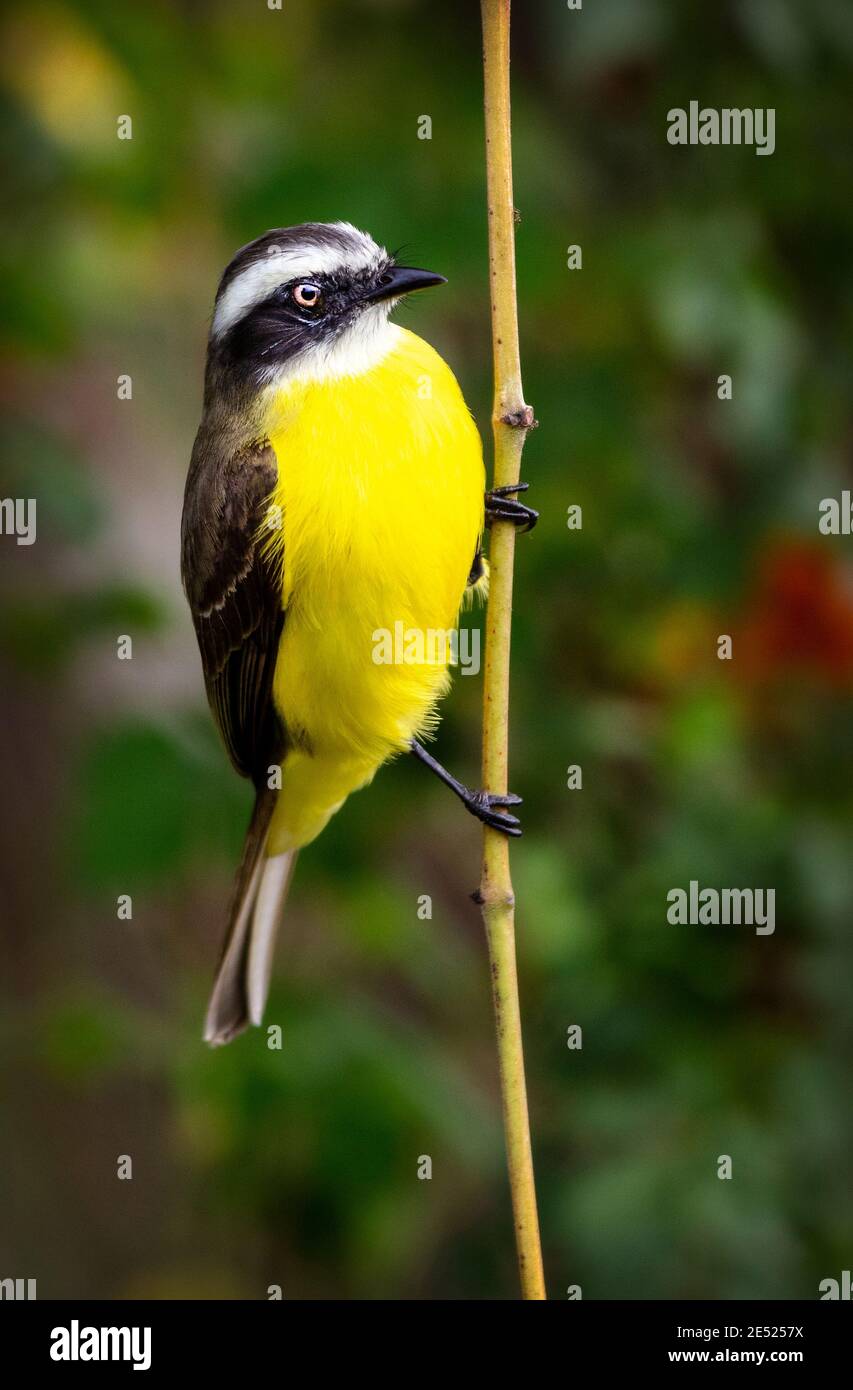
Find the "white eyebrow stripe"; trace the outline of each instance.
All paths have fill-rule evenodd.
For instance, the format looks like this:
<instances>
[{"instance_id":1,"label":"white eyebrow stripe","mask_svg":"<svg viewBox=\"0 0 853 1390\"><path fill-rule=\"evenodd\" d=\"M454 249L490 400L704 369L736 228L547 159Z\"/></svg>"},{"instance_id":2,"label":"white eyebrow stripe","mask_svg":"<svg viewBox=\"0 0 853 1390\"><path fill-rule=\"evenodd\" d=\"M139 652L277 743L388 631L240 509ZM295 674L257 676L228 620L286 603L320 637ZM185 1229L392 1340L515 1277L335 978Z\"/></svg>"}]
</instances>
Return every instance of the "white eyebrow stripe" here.
<instances>
[{"instance_id":1,"label":"white eyebrow stripe","mask_svg":"<svg viewBox=\"0 0 853 1390\"><path fill-rule=\"evenodd\" d=\"M257 304L261 303L280 285L298 277L332 273L345 270L355 273L377 265L387 253L370 238L352 228L353 246L346 248L317 245L305 245L287 250L274 251L248 266L233 279L221 296L215 308L210 337L220 337Z\"/></svg>"}]
</instances>

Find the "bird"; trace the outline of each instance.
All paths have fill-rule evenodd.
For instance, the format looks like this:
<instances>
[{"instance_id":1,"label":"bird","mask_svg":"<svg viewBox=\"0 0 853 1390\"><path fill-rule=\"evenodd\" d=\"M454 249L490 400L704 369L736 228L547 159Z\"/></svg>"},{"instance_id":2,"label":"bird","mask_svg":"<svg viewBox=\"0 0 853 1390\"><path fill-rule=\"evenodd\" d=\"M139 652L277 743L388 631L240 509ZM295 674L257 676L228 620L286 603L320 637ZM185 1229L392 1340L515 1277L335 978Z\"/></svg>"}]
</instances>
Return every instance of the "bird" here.
<instances>
[{"instance_id":1,"label":"bird","mask_svg":"<svg viewBox=\"0 0 853 1390\"><path fill-rule=\"evenodd\" d=\"M406 296L447 282L442 275L407 265L349 222L309 222L268 231L235 252L218 282L208 338L202 413L187 474L181 525L181 572L200 652L207 699L231 763L254 786L254 803L232 892L225 935L204 1025L204 1040L217 1047L263 1019L278 926L298 851L317 838L351 793L367 785L384 762L409 752L439 777L478 819L510 836L520 835L516 795L472 790L447 771L423 745L437 726L436 706L450 684L449 659L378 661L376 635L396 628L433 633L453 629L465 596L485 590L484 527L499 520L530 530L538 515L515 497L527 484L486 491L481 437L451 368L426 341L392 321L391 311Z\"/></svg>"}]
</instances>

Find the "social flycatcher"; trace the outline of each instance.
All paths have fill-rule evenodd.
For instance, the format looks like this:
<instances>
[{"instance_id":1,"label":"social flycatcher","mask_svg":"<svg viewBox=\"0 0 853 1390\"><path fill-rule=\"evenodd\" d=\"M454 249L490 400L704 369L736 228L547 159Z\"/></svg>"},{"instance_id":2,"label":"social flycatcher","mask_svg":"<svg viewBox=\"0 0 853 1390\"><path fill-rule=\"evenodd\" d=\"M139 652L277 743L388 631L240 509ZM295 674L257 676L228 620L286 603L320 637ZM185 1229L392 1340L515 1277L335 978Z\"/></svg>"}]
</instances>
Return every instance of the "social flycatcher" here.
<instances>
[{"instance_id":1,"label":"social flycatcher","mask_svg":"<svg viewBox=\"0 0 853 1390\"><path fill-rule=\"evenodd\" d=\"M441 275L402 266L366 234L346 223L310 223L269 232L235 253L218 286L208 346L203 412L187 478L182 525L182 575L199 643L208 699L231 761L255 785L255 802L233 893L227 935L206 1019L205 1039L220 1045L263 1016L277 925L297 852L320 833L351 792L368 784L383 761L410 750L442 778L478 818L510 835L520 834L519 820L506 809L520 798L470 791L436 763L417 740L437 724L436 704L450 684L446 661L377 662L377 631L446 632L453 627L467 586L481 586L486 575L480 540L487 517L531 527L537 515L502 490L484 497L484 469L479 435L451 369L425 341L388 321L391 308L408 292L443 283Z\"/></svg>"}]
</instances>

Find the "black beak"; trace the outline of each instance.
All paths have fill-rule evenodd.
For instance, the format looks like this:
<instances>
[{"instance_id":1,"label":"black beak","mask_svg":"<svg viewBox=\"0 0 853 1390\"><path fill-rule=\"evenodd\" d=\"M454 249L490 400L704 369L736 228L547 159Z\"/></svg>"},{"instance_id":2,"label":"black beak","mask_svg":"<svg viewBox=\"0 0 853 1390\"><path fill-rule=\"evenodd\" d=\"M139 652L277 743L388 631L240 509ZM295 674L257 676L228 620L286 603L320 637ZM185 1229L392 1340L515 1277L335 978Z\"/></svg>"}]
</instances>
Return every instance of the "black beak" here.
<instances>
[{"instance_id":1,"label":"black beak","mask_svg":"<svg viewBox=\"0 0 853 1390\"><path fill-rule=\"evenodd\" d=\"M361 296L362 303L373 303L391 298L396 298L416 290L446 283L446 278L431 271L409 267L395 266L384 273L374 287Z\"/></svg>"}]
</instances>

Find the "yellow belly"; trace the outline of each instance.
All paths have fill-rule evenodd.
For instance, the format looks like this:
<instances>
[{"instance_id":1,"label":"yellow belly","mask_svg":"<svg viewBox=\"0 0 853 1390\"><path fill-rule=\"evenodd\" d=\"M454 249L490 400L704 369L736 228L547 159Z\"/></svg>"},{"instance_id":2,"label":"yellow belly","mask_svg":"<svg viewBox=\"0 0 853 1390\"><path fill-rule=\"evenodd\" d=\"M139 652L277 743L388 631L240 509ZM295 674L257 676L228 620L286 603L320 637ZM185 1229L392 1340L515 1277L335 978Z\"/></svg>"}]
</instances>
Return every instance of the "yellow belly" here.
<instances>
[{"instance_id":1,"label":"yellow belly","mask_svg":"<svg viewBox=\"0 0 853 1390\"><path fill-rule=\"evenodd\" d=\"M278 461L279 479L270 516L282 526L269 532L271 548L283 555L283 599L286 615L274 680L274 701L296 747L287 757L268 849L271 854L303 844L316 836L349 792L368 782L379 765L435 722L434 706L448 685L447 648L438 635L454 628L483 520L484 470L479 436L451 371L434 350L413 334L398 329L396 347L378 366L359 376L325 382L291 383L270 398L268 433Z\"/></svg>"}]
</instances>

